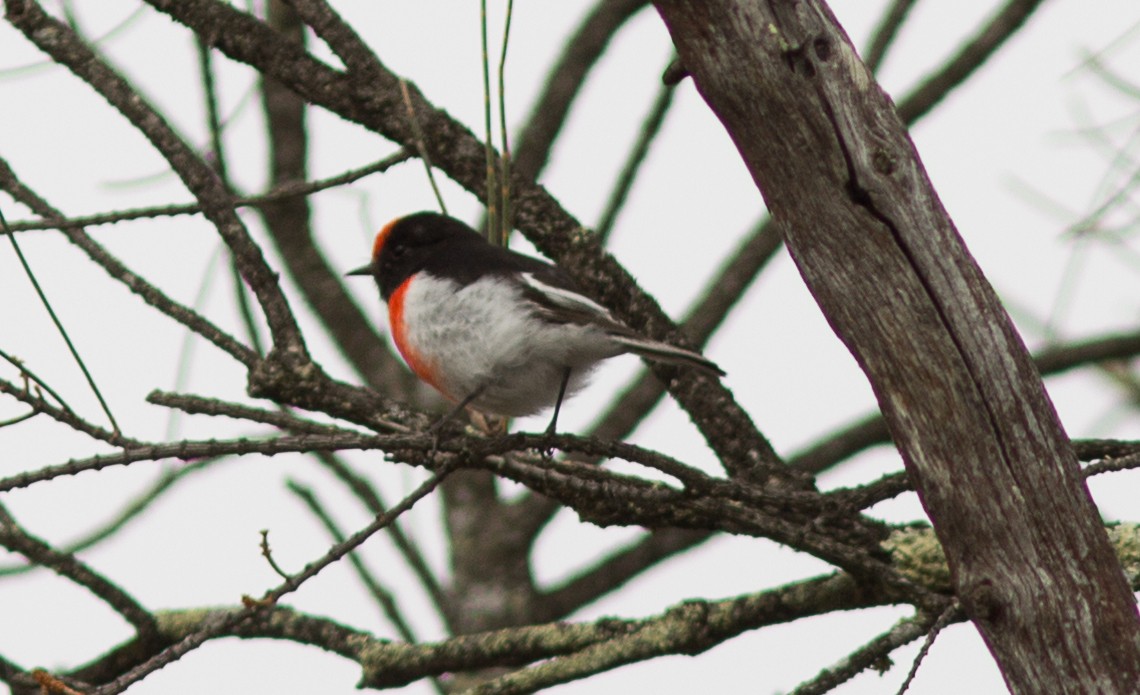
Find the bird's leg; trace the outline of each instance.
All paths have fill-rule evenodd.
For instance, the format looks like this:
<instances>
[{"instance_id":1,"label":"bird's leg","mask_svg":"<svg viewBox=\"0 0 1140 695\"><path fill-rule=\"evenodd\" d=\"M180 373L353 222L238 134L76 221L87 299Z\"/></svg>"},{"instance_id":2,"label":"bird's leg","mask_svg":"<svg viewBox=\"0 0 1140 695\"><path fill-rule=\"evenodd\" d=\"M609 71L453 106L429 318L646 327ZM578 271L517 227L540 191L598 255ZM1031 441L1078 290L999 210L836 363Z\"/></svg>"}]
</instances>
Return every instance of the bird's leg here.
<instances>
[{"instance_id":1,"label":"bird's leg","mask_svg":"<svg viewBox=\"0 0 1140 695\"><path fill-rule=\"evenodd\" d=\"M432 425L428 431L433 437L433 443L432 450L434 451L438 443L440 434L446 424L462 412L466 407L483 393L489 384L483 384L466 397Z\"/></svg>"},{"instance_id":2,"label":"bird's leg","mask_svg":"<svg viewBox=\"0 0 1140 695\"><path fill-rule=\"evenodd\" d=\"M553 437L556 432L556 424L571 374L571 367L565 367L563 373L556 401L552 418L545 433L545 437Z\"/></svg>"}]
</instances>

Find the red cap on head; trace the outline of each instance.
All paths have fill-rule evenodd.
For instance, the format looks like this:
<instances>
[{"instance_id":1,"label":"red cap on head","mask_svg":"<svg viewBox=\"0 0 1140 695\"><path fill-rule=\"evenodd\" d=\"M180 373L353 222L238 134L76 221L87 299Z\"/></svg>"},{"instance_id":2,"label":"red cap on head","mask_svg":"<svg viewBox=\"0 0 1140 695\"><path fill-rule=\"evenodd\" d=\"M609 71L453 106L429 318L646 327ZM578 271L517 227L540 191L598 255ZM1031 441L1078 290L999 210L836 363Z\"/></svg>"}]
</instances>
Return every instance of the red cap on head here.
<instances>
[{"instance_id":1,"label":"red cap on head","mask_svg":"<svg viewBox=\"0 0 1140 695\"><path fill-rule=\"evenodd\" d=\"M377 234L374 241L372 252L372 258L374 262L379 256L386 240L392 229L402 218L396 218L384 225Z\"/></svg>"}]
</instances>

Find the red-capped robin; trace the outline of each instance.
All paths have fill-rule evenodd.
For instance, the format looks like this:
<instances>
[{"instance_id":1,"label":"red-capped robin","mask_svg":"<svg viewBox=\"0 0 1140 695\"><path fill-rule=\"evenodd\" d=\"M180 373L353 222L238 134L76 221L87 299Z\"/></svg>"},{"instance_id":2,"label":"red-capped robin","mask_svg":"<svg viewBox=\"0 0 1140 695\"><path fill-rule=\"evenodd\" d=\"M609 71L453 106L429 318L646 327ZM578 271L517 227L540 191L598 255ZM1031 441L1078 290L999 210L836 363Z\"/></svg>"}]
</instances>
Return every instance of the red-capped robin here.
<instances>
[{"instance_id":1,"label":"red-capped robin","mask_svg":"<svg viewBox=\"0 0 1140 695\"><path fill-rule=\"evenodd\" d=\"M464 222L436 213L422 212L392 220L376 235L370 264L347 274L372 276L388 306L391 332L399 352L415 374L457 405L448 418L468 406L484 413L512 417L529 416L553 405L555 410L547 433L554 433L562 399L580 389L593 368L602 360L627 352L652 360L691 366L711 375L725 375L719 367L698 353L644 337L616 319L608 310L579 292L571 278L557 266L492 245Z\"/></svg>"}]
</instances>

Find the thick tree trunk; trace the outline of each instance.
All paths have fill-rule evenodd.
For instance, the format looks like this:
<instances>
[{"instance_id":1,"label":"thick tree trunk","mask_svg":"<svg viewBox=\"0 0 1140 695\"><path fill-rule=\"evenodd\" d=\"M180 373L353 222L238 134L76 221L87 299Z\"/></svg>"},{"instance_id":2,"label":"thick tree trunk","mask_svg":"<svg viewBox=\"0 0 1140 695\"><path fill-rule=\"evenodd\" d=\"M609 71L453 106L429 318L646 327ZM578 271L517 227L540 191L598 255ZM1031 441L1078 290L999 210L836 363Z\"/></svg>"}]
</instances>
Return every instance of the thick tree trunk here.
<instances>
[{"instance_id":1,"label":"thick tree trunk","mask_svg":"<svg viewBox=\"0 0 1140 695\"><path fill-rule=\"evenodd\" d=\"M867 374L911 476L949 558L959 598L995 656L1011 690L1018 693L1135 693L1140 679L1140 629L1134 599L1110 547L1064 431L1025 348L937 198L893 104L872 79L827 7L820 1L660 0L656 4L697 87L728 130L762 193L803 276L832 326Z\"/></svg>"}]
</instances>

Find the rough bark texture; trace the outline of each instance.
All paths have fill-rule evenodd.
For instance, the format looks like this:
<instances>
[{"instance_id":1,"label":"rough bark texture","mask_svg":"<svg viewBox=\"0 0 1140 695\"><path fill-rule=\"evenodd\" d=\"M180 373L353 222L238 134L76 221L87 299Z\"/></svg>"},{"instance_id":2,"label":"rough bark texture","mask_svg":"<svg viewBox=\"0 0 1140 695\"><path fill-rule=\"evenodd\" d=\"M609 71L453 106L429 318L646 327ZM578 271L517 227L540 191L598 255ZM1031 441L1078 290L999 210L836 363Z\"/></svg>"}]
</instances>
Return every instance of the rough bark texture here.
<instances>
[{"instance_id":1,"label":"rough bark texture","mask_svg":"<svg viewBox=\"0 0 1140 695\"><path fill-rule=\"evenodd\" d=\"M947 553L958 597L995 656L1012 691L1020 693L1104 692L1133 693L1140 678L1140 631L1134 599L1110 547L1070 445L1029 355L988 283L971 258L931 186L894 105L873 80L828 9L822 2L661 1L657 6L698 89L728 130L762 193L803 276L832 326L868 375L906 465Z\"/></svg>"}]
</instances>

